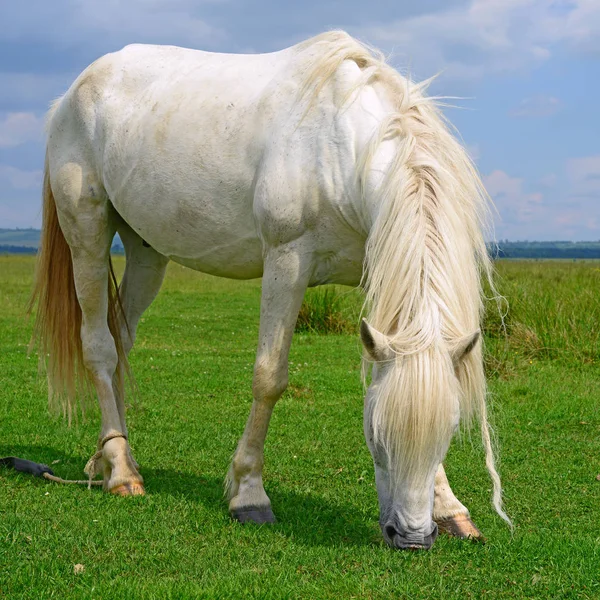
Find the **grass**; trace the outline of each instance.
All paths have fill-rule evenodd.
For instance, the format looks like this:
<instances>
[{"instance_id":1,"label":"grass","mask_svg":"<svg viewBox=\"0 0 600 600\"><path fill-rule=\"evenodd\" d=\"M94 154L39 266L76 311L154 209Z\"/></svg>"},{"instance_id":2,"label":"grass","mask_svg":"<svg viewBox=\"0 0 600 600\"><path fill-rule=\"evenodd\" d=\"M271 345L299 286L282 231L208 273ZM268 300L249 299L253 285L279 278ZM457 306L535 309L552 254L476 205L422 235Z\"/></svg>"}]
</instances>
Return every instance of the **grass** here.
<instances>
[{"instance_id":1,"label":"grass","mask_svg":"<svg viewBox=\"0 0 600 600\"><path fill-rule=\"evenodd\" d=\"M299 313L294 332L301 333L333 334L348 333L355 333L361 309L362 298L358 290L348 290L332 285L308 289Z\"/></svg>"},{"instance_id":2,"label":"grass","mask_svg":"<svg viewBox=\"0 0 600 600\"><path fill-rule=\"evenodd\" d=\"M371 460L362 435L362 386L360 380L360 344L354 332L323 336L310 332L296 334L290 358L290 387L275 410L266 448L265 486L280 522L272 527L242 526L229 520L221 483L250 408L252 368L258 329L259 282L240 283L212 278L171 265L162 292L144 317L131 360L142 398L128 416L133 450L145 477L148 496L123 500L83 487L55 485L0 468L0 598L439 598L600 598L600 482L595 479L600 470L600 376L597 352L597 308L592 295L598 287L599 263L500 263L501 289L512 302L506 319L507 337L502 337L491 315L486 326L488 349L497 367L489 376L493 419L500 446L507 509L516 524L513 536L490 507L490 488L479 443L455 442L445 463L453 487L489 540L485 546L440 536L430 552L406 553L390 551L383 543L377 525L377 501ZM22 317L34 268L31 257L0 257L0 391L0 456L13 454L51 465L64 478L78 478L94 449L99 427L96 415L71 428L47 415L45 386L37 379L36 359L25 354L31 325ZM361 302L342 296L350 311Z\"/></svg>"},{"instance_id":3,"label":"grass","mask_svg":"<svg viewBox=\"0 0 600 600\"><path fill-rule=\"evenodd\" d=\"M504 295L510 300L505 320L510 345L512 349L536 358L560 359L567 362L590 363L597 361L600 348L600 262L593 261L585 262L516 262L502 262L500 284ZM487 336L500 337L494 312L490 310L487 326Z\"/></svg>"}]
</instances>

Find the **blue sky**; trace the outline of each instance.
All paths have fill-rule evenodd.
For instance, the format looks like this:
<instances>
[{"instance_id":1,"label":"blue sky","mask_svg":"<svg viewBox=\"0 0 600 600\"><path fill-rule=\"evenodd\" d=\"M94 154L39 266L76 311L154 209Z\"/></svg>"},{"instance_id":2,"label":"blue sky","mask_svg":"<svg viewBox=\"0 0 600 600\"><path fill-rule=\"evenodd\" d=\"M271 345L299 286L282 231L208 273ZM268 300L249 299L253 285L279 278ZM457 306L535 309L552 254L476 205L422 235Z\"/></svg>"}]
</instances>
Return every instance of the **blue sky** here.
<instances>
[{"instance_id":1,"label":"blue sky","mask_svg":"<svg viewBox=\"0 0 600 600\"><path fill-rule=\"evenodd\" d=\"M442 72L430 90L435 95L461 96L446 113L460 131L497 206L496 238L516 240L600 240L600 0L372 0L368 2L352 0L285 2L278 0L249 1L239 0L30 0L23 2L1 2L0 11L0 227L27 227L40 225L39 197L44 149L43 116L50 102L66 90L77 74L98 56L132 42L165 43L225 52L260 52L280 49L327 29L341 28L387 52L393 65L420 80Z\"/></svg>"}]
</instances>

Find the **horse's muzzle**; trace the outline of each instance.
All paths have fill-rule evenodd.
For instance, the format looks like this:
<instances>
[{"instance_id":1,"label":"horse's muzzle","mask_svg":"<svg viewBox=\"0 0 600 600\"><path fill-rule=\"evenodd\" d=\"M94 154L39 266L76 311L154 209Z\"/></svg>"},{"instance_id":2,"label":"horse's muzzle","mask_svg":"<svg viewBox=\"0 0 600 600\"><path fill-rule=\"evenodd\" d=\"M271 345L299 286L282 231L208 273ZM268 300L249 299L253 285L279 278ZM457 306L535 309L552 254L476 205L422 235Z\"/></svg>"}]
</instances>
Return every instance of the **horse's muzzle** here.
<instances>
[{"instance_id":1,"label":"horse's muzzle","mask_svg":"<svg viewBox=\"0 0 600 600\"><path fill-rule=\"evenodd\" d=\"M415 534L406 534L398 531L392 522L388 522L382 529L386 543L392 548L404 550L427 550L431 548L438 535L438 527L434 521L432 531L426 536Z\"/></svg>"}]
</instances>

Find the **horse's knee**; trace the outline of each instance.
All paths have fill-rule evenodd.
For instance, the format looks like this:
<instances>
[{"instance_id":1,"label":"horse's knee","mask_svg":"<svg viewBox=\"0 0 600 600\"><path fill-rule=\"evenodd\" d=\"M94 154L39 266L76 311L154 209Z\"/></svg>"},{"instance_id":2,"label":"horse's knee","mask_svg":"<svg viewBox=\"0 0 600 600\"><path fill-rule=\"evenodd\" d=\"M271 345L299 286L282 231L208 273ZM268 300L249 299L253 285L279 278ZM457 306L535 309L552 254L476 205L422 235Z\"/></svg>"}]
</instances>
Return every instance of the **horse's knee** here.
<instances>
[{"instance_id":1,"label":"horse's knee","mask_svg":"<svg viewBox=\"0 0 600 600\"><path fill-rule=\"evenodd\" d=\"M288 373L287 364L280 364L276 361L263 361L257 361L255 366L253 382L253 395L256 400L265 400L269 402L276 402L286 389L288 384Z\"/></svg>"}]
</instances>

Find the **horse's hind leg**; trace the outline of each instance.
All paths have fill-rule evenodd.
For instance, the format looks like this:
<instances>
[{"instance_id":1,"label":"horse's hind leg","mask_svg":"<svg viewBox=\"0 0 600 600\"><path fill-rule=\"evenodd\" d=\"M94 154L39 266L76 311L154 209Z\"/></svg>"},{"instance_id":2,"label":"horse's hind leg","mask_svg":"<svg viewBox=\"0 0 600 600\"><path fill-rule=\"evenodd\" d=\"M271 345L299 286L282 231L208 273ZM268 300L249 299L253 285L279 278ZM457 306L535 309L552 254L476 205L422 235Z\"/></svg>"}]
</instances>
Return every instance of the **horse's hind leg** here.
<instances>
[{"instance_id":1,"label":"horse's hind leg","mask_svg":"<svg viewBox=\"0 0 600 600\"><path fill-rule=\"evenodd\" d=\"M470 517L469 511L455 496L450 486L442 464L440 464L435 476L434 503L433 518L441 531L456 537L482 540L483 536Z\"/></svg>"},{"instance_id":2,"label":"horse's hind leg","mask_svg":"<svg viewBox=\"0 0 600 600\"><path fill-rule=\"evenodd\" d=\"M169 259L152 248L123 221L119 221L117 229L125 247L126 257L126 263L125 272L119 290L123 311L120 315L121 338L126 357L134 345L138 323L143 313L150 305L158 293L162 284ZM125 402L121 391L123 387L122 383L115 382L114 390L123 432L127 433L125 418Z\"/></svg>"},{"instance_id":3,"label":"horse's hind leg","mask_svg":"<svg viewBox=\"0 0 600 600\"><path fill-rule=\"evenodd\" d=\"M107 318L109 307L108 291L110 246L116 229L114 211L93 170L79 160L63 161L52 172L51 182L62 230L71 251L75 288L82 315L81 334L83 360L96 390L101 411L102 423L98 452L89 463L93 474L100 466L103 470L105 490L122 495L136 495L144 493L142 480L132 459L113 389L113 379L118 363L118 355L115 341L110 331Z\"/></svg>"}]
</instances>

